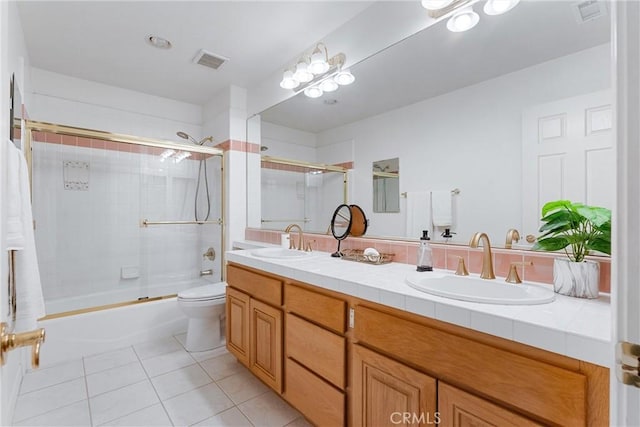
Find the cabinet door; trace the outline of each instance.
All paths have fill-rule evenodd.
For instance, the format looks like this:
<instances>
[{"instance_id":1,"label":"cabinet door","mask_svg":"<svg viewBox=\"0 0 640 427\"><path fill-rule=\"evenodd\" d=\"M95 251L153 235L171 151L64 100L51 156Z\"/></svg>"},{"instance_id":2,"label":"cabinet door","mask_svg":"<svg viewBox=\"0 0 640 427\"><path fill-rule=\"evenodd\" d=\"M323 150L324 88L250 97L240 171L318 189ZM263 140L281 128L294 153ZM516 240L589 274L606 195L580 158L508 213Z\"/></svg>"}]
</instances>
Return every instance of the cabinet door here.
<instances>
[{"instance_id":1,"label":"cabinet door","mask_svg":"<svg viewBox=\"0 0 640 427\"><path fill-rule=\"evenodd\" d=\"M226 300L226 345L228 350L244 365L249 366L249 338L249 314L250 298L249 296L230 287L227 287Z\"/></svg>"},{"instance_id":2,"label":"cabinet door","mask_svg":"<svg viewBox=\"0 0 640 427\"><path fill-rule=\"evenodd\" d=\"M250 367L251 371L277 392L281 394L282 388L282 311L254 299L250 299Z\"/></svg>"},{"instance_id":3,"label":"cabinet door","mask_svg":"<svg viewBox=\"0 0 640 427\"><path fill-rule=\"evenodd\" d=\"M503 408L483 399L465 392L456 388L440 382L438 388L438 404L440 423L440 427L476 427L509 426L516 427L537 426L541 425L520 415Z\"/></svg>"},{"instance_id":4,"label":"cabinet door","mask_svg":"<svg viewBox=\"0 0 640 427\"><path fill-rule=\"evenodd\" d=\"M352 381L352 426L413 426L435 424L438 418L436 410L436 380L422 373L393 360L358 345L353 345Z\"/></svg>"}]
</instances>

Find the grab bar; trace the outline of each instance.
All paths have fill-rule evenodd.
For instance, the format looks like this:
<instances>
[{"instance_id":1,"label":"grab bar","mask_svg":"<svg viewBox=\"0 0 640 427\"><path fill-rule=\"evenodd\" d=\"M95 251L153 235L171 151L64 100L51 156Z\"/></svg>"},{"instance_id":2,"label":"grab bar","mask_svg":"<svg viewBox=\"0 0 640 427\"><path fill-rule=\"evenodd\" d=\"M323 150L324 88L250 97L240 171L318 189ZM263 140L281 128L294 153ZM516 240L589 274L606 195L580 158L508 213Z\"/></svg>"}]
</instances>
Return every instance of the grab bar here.
<instances>
[{"instance_id":1,"label":"grab bar","mask_svg":"<svg viewBox=\"0 0 640 427\"><path fill-rule=\"evenodd\" d=\"M216 224L221 225L222 223L221 219L205 221L150 221L146 219L141 221L140 227L146 227L150 225L178 225L199 224Z\"/></svg>"},{"instance_id":2,"label":"grab bar","mask_svg":"<svg viewBox=\"0 0 640 427\"><path fill-rule=\"evenodd\" d=\"M302 222L309 222L312 220L308 218L303 218L305 219L261 219L261 223L276 222L285 222L289 223Z\"/></svg>"}]
</instances>

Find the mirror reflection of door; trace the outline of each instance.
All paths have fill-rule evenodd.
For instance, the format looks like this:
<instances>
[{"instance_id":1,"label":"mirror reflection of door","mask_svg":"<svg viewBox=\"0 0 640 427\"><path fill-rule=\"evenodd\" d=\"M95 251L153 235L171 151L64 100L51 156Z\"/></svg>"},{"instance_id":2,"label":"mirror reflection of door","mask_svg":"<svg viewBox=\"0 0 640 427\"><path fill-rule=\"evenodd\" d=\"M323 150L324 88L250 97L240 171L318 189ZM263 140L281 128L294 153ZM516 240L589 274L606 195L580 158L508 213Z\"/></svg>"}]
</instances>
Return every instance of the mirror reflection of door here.
<instances>
[{"instance_id":1,"label":"mirror reflection of door","mask_svg":"<svg viewBox=\"0 0 640 427\"><path fill-rule=\"evenodd\" d=\"M392 158L373 162L373 211L377 213L396 213L400 212L400 205L399 200L400 196L399 187L399 158Z\"/></svg>"}]
</instances>

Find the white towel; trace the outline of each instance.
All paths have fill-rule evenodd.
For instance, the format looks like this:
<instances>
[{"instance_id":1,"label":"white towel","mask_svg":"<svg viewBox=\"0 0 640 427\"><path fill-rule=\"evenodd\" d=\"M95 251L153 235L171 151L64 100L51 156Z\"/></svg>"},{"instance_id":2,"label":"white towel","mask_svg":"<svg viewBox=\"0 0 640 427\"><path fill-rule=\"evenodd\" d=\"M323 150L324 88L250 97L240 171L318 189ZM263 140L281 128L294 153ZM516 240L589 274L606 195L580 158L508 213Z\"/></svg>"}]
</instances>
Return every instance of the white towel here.
<instances>
[{"instance_id":1,"label":"white towel","mask_svg":"<svg viewBox=\"0 0 640 427\"><path fill-rule=\"evenodd\" d=\"M20 250L24 249L25 243L22 220L23 220L22 207L22 200L20 194L20 184L19 180L20 174L20 163L16 154L21 155L9 140L9 147L7 166L7 173L6 177L7 181L7 231L6 250Z\"/></svg>"},{"instance_id":2,"label":"white towel","mask_svg":"<svg viewBox=\"0 0 640 427\"><path fill-rule=\"evenodd\" d=\"M45 308L36 252L33 225L28 170L26 160L22 153L10 142L8 146L7 170L10 174L7 178L9 204L14 216L17 211L16 205L20 207L20 230L14 229L12 233L13 246L5 249L18 249L15 254L16 306L16 323L15 328L17 332L35 329L37 325L37 319L45 316ZM22 247L15 247L15 243L22 239ZM15 217L10 219L14 223L12 227L17 228Z\"/></svg>"},{"instance_id":3,"label":"white towel","mask_svg":"<svg viewBox=\"0 0 640 427\"><path fill-rule=\"evenodd\" d=\"M407 192L406 215L406 237L413 238L418 238L422 236L422 230L428 230L431 237L432 233L432 229L430 193L428 192Z\"/></svg>"},{"instance_id":4,"label":"white towel","mask_svg":"<svg viewBox=\"0 0 640 427\"><path fill-rule=\"evenodd\" d=\"M434 227L448 227L453 225L452 202L451 190L441 190L439 191L432 191L431 196L432 218Z\"/></svg>"}]
</instances>

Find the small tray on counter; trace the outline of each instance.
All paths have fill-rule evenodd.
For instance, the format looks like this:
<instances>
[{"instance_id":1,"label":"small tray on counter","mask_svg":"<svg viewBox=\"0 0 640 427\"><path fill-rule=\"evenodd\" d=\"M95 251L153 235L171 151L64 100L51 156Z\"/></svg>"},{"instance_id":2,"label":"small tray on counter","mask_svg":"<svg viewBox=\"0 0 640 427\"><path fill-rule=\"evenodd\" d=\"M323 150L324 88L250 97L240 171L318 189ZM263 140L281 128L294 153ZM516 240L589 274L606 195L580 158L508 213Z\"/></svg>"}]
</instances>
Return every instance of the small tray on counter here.
<instances>
[{"instance_id":1,"label":"small tray on counter","mask_svg":"<svg viewBox=\"0 0 640 427\"><path fill-rule=\"evenodd\" d=\"M364 255L364 250L358 249L346 249L342 251L343 254L342 259L344 260L360 262L368 264L378 265L385 264L392 262L395 254L385 253L379 253L379 256Z\"/></svg>"}]
</instances>

